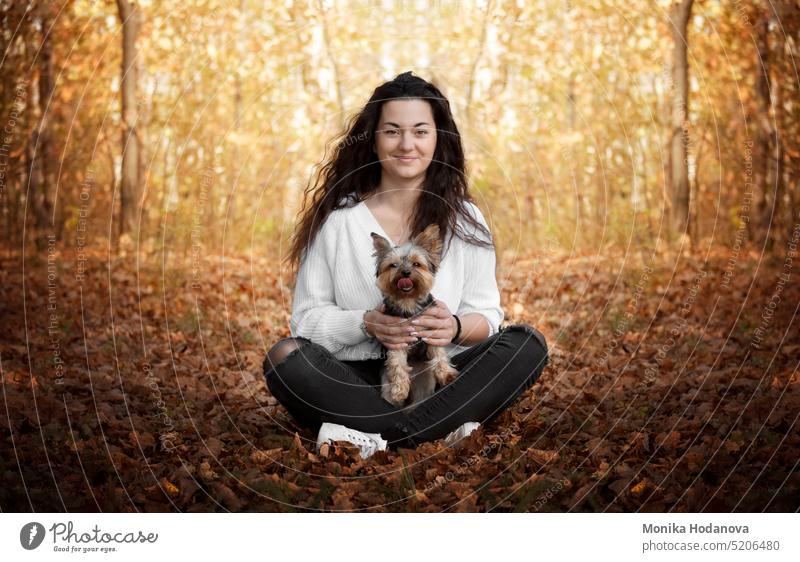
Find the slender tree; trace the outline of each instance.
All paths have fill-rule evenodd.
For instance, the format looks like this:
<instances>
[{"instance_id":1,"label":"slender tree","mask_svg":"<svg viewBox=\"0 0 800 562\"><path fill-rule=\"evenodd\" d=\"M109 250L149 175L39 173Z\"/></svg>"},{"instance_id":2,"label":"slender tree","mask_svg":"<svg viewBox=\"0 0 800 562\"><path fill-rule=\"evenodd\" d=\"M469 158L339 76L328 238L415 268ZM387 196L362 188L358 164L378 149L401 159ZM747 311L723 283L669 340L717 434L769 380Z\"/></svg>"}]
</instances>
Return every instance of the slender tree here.
<instances>
[{"instance_id":1,"label":"slender tree","mask_svg":"<svg viewBox=\"0 0 800 562\"><path fill-rule=\"evenodd\" d=\"M52 103L53 86L51 17L48 4L44 3L36 6L32 13L34 23L28 46L29 54L33 55L38 72L29 93L28 102L29 109L32 115L38 115L37 122L30 135L26 153L29 178L29 199L32 204L38 236L36 237L38 248L43 249L45 242L42 234L56 227L54 220L54 198L55 184L52 157L52 120L53 110Z\"/></svg>"},{"instance_id":2,"label":"slender tree","mask_svg":"<svg viewBox=\"0 0 800 562\"><path fill-rule=\"evenodd\" d=\"M138 109L137 104L137 87L138 69L136 41L140 25L140 13L137 5L127 0L117 0L118 14L123 28L121 78L122 128L121 212L120 234L134 233L141 195L140 159L140 149L137 128Z\"/></svg>"},{"instance_id":3,"label":"slender tree","mask_svg":"<svg viewBox=\"0 0 800 562\"><path fill-rule=\"evenodd\" d=\"M673 231L680 234L687 232L689 214L690 188L688 173L688 123L689 111L688 62L688 22L691 15L693 0L682 0L671 5L670 12L670 24L673 43L672 78L672 96L670 152L671 219Z\"/></svg>"},{"instance_id":4,"label":"slender tree","mask_svg":"<svg viewBox=\"0 0 800 562\"><path fill-rule=\"evenodd\" d=\"M755 184L759 192L756 221L753 233L758 244L765 244L770 250L779 230L781 201L784 193L784 145L779 125L782 121L781 85L779 80L774 79L776 69L780 64L780 57L785 43L779 35L771 40L771 29L778 28L782 24L781 13L786 11L785 3L778 2L774 6L770 1L765 1L759 15L756 33L757 59L756 64L756 114L754 122L757 129L754 145L754 172Z\"/></svg>"}]
</instances>

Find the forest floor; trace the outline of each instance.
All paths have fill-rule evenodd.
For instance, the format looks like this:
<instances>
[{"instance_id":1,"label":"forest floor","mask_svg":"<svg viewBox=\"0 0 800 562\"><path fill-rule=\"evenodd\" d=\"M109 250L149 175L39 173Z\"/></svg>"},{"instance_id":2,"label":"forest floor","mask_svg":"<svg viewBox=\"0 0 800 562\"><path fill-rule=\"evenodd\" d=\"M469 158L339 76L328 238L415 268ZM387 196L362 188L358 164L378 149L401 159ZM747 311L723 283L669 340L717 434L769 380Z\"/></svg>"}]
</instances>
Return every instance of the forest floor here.
<instances>
[{"instance_id":1,"label":"forest floor","mask_svg":"<svg viewBox=\"0 0 800 562\"><path fill-rule=\"evenodd\" d=\"M19 253L0 252L1 370L0 507L4 511L243 511L362 510L393 511L691 511L794 511L800 508L800 371L800 351L798 263L720 248L702 255L685 255L648 261L647 257L533 256L498 270L506 322L525 322L540 328L551 346L550 363L537 383L496 419L474 433L459 452L444 448L440 441L378 454L364 461L349 447L332 446L316 454L313 434L298 427L267 390L261 371L266 349L288 334L291 291L269 260L237 256L205 261L201 270L171 265L164 273L161 260L110 262L105 254L52 252L26 259L24 274Z\"/></svg>"}]
</instances>

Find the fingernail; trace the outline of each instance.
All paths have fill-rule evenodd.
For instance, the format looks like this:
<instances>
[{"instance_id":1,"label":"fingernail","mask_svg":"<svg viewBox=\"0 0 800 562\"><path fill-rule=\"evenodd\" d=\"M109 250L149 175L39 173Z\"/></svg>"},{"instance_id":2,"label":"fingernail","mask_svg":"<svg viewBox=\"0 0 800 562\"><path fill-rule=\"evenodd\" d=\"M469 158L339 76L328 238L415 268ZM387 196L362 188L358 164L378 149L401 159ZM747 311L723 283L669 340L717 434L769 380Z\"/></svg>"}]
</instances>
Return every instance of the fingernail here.
<instances>
[{"instance_id":1,"label":"fingernail","mask_svg":"<svg viewBox=\"0 0 800 562\"><path fill-rule=\"evenodd\" d=\"M412 324L417 325L419 324L419 321L417 320L412 320Z\"/></svg>"}]
</instances>

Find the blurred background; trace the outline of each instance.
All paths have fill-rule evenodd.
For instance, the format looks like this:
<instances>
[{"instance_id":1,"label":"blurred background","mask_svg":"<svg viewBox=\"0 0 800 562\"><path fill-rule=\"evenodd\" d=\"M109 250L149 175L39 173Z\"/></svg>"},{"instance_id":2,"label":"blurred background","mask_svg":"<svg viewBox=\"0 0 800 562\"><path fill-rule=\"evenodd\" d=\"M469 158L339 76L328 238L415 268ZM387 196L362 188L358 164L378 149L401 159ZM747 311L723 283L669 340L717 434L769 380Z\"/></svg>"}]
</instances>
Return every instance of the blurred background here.
<instances>
[{"instance_id":1,"label":"blurred background","mask_svg":"<svg viewBox=\"0 0 800 562\"><path fill-rule=\"evenodd\" d=\"M78 1L3 2L0 9L2 90L0 114L4 116L2 223L6 241L15 246L53 234L60 244L75 245L79 219L86 219L87 244L104 244L128 233L146 250L165 247L180 253L190 250L193 234L206 251L266 249L290 233L303 188L347 118L361 108L376 85L408 69L434 82L448 95L466 144L472 190L504 248L524 250L544 244L578 252L656 244L687 233L692 245L753 240L766 249L789 236L796 221L800 120L796 57L800 12L796 1L619 2L615 1L361 2L210 0L119 2Z\"/></svg>"},{"instance_id":2,"label":"blurred background","mask_svg":"<svg viewBox=\"0 0 800 562\"><path fill-rule=\"evenodd\" d=\"M797 511L800 494L800 353L798 259L800 240L800 82L797 69L800 4L785 0L552 0L422 1L88 0L0 0L0 373L0 507L4 511L239 511L333 510L443 511ZM294 279L283 263L306 185L354 115L380 83L409 70L435 83L448 96L466 147L470 190L495 235L504 321L534 324L547 337L551 359L540 380L470 442L470 461L435 442L362 460L340 446L317 455L314 435L297 424L265 387L261 364L269 347L288 333Z\"/></svg>"}]
</instances>

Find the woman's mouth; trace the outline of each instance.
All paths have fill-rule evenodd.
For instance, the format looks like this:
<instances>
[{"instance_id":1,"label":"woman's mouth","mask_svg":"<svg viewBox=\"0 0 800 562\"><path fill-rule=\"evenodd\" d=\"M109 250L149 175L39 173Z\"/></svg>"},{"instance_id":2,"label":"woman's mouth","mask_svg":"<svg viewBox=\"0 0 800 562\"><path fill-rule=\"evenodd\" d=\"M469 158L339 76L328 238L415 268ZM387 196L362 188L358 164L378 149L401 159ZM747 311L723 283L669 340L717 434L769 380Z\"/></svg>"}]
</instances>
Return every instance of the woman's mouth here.
<instances>
[{"instance_id":1,"label":"woman's mouth","mask_svg":"<svg viewBox=\"0 0 800 562\"><path fill-rule=\"evenodd\" d=\"M407 163L415 161L418 158L414 157L394 157L398 160L402 162Z\"/></svg>"}]
</instances>

